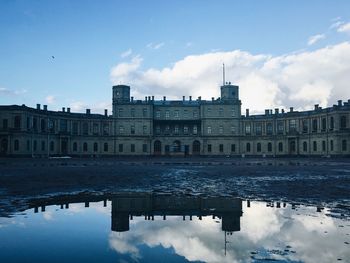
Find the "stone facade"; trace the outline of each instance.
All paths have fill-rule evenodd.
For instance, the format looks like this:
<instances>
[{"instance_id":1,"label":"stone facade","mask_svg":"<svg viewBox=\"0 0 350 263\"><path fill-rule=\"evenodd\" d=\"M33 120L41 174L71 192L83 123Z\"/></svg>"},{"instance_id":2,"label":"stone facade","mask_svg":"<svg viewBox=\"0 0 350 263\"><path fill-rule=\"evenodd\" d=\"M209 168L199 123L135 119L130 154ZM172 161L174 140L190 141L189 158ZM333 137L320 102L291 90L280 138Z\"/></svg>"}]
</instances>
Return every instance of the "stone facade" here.
<instances>
[{"instance_id":1,"label":"stone facade","mask_svg":"<svg viewBox=\"0 0 350 263\"><path fill-rule=\"evenodd\" d=\"M168 101L165 96L162 100L155 100L153 96L146 97L142 100L135 100L130 95L130 87L125 85L113 86L113 114L109 116L106 109L104 115L92 114L88 108L85 113L72 113L69 108L50 112L45 104L43 108L38 104L36 109L23 105L0 106L0 156L106 156L129 155L168 155L177 156L200 155L249 156L350 156L350 99L346 102L339 101L336 105L323 109L316 104L313 110L300 112L292 110L266 110L264 115L249 115L249 109L242 115L238 86L227 84L221 87L221 97L209 101L191 97L176 101Z\"/></svg>"}]
</instances>

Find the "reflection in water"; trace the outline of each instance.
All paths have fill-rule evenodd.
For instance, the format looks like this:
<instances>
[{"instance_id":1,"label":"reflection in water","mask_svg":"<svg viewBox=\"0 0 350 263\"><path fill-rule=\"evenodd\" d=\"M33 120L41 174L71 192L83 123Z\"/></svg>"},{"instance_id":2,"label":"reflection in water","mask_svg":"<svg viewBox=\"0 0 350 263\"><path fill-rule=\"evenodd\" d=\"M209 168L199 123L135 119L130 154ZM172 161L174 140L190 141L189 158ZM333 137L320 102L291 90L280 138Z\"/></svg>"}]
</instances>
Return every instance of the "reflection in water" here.
<instances>
[{"instance_id":1,"label":"reflection in water","mask_svg":"<svg viewBox=\"0 0 350 263\"><path fill-rule=\"evenodd\" d=\"M124 194L116 195L97 199L89 198L58 200L35 205L33 212L27 211L25 215L18 215L10 219L0 218L0 258L7 262L24 262L35 259L37 262L90 261L97 257L99 262L137 262L174 261L178 262L191 261L218 262L268 262L272 261L285 262L350 262L349 241L350 224L344 219L328 216L329 210L321 208L308 207L277 202L271 203L243 201L229 197L210 197L145 194ZM52 259L51 254L59 255Z\"/></svg>"}]
</instances>

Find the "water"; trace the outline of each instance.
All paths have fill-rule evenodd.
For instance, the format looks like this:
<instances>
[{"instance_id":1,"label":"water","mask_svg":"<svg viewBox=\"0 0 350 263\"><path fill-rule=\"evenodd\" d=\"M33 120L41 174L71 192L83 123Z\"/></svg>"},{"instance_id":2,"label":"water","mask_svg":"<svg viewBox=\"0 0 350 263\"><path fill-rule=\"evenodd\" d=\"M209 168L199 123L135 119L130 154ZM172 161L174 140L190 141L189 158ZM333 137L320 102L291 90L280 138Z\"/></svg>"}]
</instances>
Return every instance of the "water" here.
<instances>
[{"instance_id":1,"label":"water","mask_svg":"<svg viewBox=\"0 0 350 263\"><path fill-rule=\"evenodd\" d=\"M33 204L33 208L17 214L10 218L0 218L0 262L190 262L334 262L350 262L350 220L338 214L334 214L326 208L320 208L274 202L268 203L253 201L244 201L230 197L212 197L156 195L140 194L121 194L98 201L68 200L54 200Z\"/></svg>"}]
</instances>

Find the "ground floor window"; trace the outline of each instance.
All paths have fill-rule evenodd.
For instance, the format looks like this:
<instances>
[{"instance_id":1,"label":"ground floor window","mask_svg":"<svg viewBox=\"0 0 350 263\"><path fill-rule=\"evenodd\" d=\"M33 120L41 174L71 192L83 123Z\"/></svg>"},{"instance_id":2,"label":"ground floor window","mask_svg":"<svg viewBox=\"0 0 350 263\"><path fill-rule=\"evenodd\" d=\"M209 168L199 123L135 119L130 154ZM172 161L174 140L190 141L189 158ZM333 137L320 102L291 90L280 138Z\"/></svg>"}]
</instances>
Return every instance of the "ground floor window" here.
<instances>
[{"instance_id":1,"label":"ground floor window","mask_svg":"<svg viewBox=\"0 0 350 263\"><path fill-rule=\"evenodd\" d=\"M76 152L78 147L77 146L77 142L74 142L73 145L73 151Z\"/></svg>"},{"instance_id":2,"label":"ground floor window","mask_svg":"<svg viewBox=\"0 0 350 263\"><path fill-rule=\"evenodd\" d=\"M211 153L212 151L212 145L210 144L208 144L207 147L208 152Z\"/></svg>"},{"instance_id":3,"label":"ground floor window","mask_svg":"<svg viewBox=\"0 0 350 263\"><path fill-rule=\"evenodd\" d=\"M88 144L85 142L83 145L83 151L86 152L88 151Z\"/></svg>"},{"instance_id":4,"label":"ground floor window","mask_svg":"<svg viewBox=\"0 0 350 263\"><path fill-rule=\"evenodd\" d=\"M257 143L257 152L261 152L261 143Z\"/></svg>"},{"instance_id":5,"label":"ground floor window","mask_svg":"<svg viewBox=\"0 0 350 263\"><path fill-rule=\"evenodd\" d=\"M231 144L231 152L235 152L236 150L236 145L235 144Z\"/></svg>"},{"instance_id":6,"label":"ground floor window","mask_svg":"<svg viewBox=\"0 0 350 263\"><path fill-rule=\"evenodd\" d=\"M278 147L279 152L283 152L283 143L281 142L279 142Z\"/></svg>"},{"instance_id":7,"label":"ground floor window","mask_svg":"<svg viewBox=\"0 0 350 263\"><path fill-rule=\"evenodd\" d=\"M119 144L118 148L120 148L118 150L120 151L118 152L123 152L123 144Z\"/></svg>"},{"instance_id":8,"label":"ground floor window","mask_svg":"<svg viewBox=\"0 0 350 263\"><path fill-rule=\"evenodd\" d=\"M45 151L45 141L41 141L41 150L44 151Z\"/></svg>"},{"instance_id":9,"label":"ground floor window","mask_svg":"<svg viewBox=\"0 0 350 263\"><path fill-rule=\"evenodd\" d=\"M17 151L19 150L19 140L15 140L14 143L14 150Z\"/></svg>"},{"instance_id":10,"label":"ground floor window","mask_svg":"<svg viewBox=\"0 0 350 263\"><path fill-rule=\"evenodd\" d=\"M330 150L333 151L334 149L334 144L333 140L330 140Z\"/></svg>"},{"instance_id":11,"label":"ground floor window","mask_svg":"<svg viewBox=\"0 0 350 263\"><path fill-rule=\"evenodd\" d=\"M27 151L31 150L30 149L30 141L28 139L26 145Z\"/></svg>"},{"instance_id":12,"label":"ground floor window","mask_svg":"<svg viewBox=\"0 0 350 263\"><path fill-rule=\"evenodd\" d=\"M268 152L272 152L272 144L270 141L268 144Z\"/></svg>"},{"instance_id":13,"label":"ground floor window","mask_svg":"<svg viewBox=\"0 0 350 263\"><path fill-rule=\"evenodd\" d=\"M326 141L322 141L322 151L326 151Z\"/></svg>"},{"instance_id":14,"label":"ground floor window","mask_svg":"<svg viewBox=\"0 0 350 263\"><path fill-rule=\"evenodd\" d=\"M142 148L144 153L146 153L148 151L147 147L148 149L147 144L143 144L143 147Z\"/></svg>"},{"instance_id":15,"label":"ground floor window","mask_svg":"<svg viewBox=\"0 0 350 263\"><path fill-rule=\"evenodd\" d=\"M50 144L50 151L54 151L54 141L51 141Z\"/></svg>"},{"instance_id":16,"label":"ground floor window","mask_svg":"<svg viewBox=\"0 0 350 263\"><path fill-rule=\"evenodd\" d=\"M131 152L135 152L135 144L131 144Z\"/></svg>"},{"instance_id":17,"label":"ground floor window","mask_svg":"<svg viewBox=\"0 0 350 263\"><path fill-rule=\"evenodd\" d=\"M98 150L98 144L99 143L95 142L93 148L94 152L97 152Z\"/></svg>"},{"instance_id":18,"label":"ground floor window","mask_svg":"<svg viewBox=\"0 0 350 263\"><path fill-rule=\"evenodd\" d=\"M219 151L222 153L224 150L224 146L225 145L221 144L219 146Z\"/></svg>"},{"instance_id":19,"label":"ground floor window","mask_svg":"<svg viewBox=\"0 0 350 263\"><path fill-rule=\"evenodd\" d=\"M313 151L317 151L317 142L315 141L313 141Z\"/></svg>"},{"instance_id":20,"label":"ground floor window","mask_svg":"<svg viewBox=\"0 0 350 263\"><path fill-rule=\"evenodd\" d=\"M306 152L307 152L307 142L303 142L303 151Z\"/></svg>"},{"instance_id":21,"label":"ground floor window","mask_svg":"<svg viewBox=\"0 0 350 263\"><path fill-rule=\"evenodd\" d=\"M108 143L104 143L104 152L108 152Z\"/></svg>"},{"instance_id":22,"label":"ground floor window","mask_svg":"<svg viewBox=\"0 0 350 263\"><path fill-rule=\"evenodd\" d=\"M250 152L251 148L251 147L250 143L247 143L246 146L246 151L249 152Z\"/></svg>"},{"instance_id":23,"label":"ground floor window","mask_svg":"<svg viewBox=\"0 0 350 263\"><path fill-rule=\"evenodd\" d=\"M347 149L347 141L346 140L342 140L342 151L346 151Z\"/></svg>"}]
</instances>

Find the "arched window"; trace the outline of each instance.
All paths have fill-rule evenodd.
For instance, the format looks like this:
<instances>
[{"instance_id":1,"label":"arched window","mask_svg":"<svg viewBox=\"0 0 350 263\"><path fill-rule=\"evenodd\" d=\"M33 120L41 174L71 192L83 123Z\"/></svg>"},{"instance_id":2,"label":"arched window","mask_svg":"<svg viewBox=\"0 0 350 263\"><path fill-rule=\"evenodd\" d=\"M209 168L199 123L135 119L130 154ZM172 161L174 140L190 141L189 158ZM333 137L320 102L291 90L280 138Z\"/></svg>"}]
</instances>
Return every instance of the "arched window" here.
<instances>
[{"instance_id":1,"label":"arched window","mask_svg":"<svg viewBox=\"0 0 350 263\"><path fill-rule=\"evenodd\" d=\"M268 144L268 152L272 152L272 144L270 141Z\"/></svg>"},{"instance_id":2,"label":"arched window","mask_svg":"<svg viewBox=\"0 0 350 263\"><path fill-rule=\"evenodd\" d=\"M15 140L14 143L14 151L18 151L19 149L19 140Z\"/></svg>"},{"instance_id":3,"label":"arched window","mask_svg":"<svg viewBox=\"0 0 350 263\"><path fill-rule=\"evenodd\" d=\"M306 152L307 152L307 143L305 140L303 143L303 151Z\"/></svg>"},{"instance_id":4,"label":"arched window","mask_svg":"<svg viewBox=\"0 0 350 263\"><path fill-rule=\"evenodd\" d=\"M246 152L250 152L251 148L251 147L250 143L247 143L246 146Z\"/></svg>"},{"instance_id":5,"label":"arched window","mask_svg":"<svg viewBox=\"0 0 350 263\"><path fill-rule=\"evenodd\" d=\"M76 152L78 147L77 146L77 142L74 142L73 145L73 152Z\"/></svg>"},{"instance_id":6,"label":"arched window","mask_svg":"<svg viewBox=\"0 0 350 263\"><path fill-rule=\"evenodd\" d=\"M278 143L278 148L279 152L283 152L283 143L281 142Z\"/></svg>"},{"instance_id":7,"label":"arched window","mask_svg":"<svg viewBox=\"0 0 350 263\"><path fill-rule=\"evenodd\" d=\"M257 152L261 152L261 143L257 143Z\"/></svg>"},{"instance_id":8,"label":"arched window","mask_svg":"<svg viewBox=\"0 0 350 263\"><path fill-rule=\"evenodd\" d=\"M83 151L86 152L88 151L88 144L85 142L84 141L83 147Z\"/></svg>"},{"instance_id":9,"label":"arched window","mask_svg":"<svg viewBox=\"0 0 350 263\"><path fill-rule=\"evenodd\" d=\"M108 144L106 141L104 144L104 152L108 152Z\"/></svg>"},{"instance_id":10,"label":"arched window","mask_svg":"<svg viewBox=\"0 0 350 263\"><path fill-rule=\"evenodd\" d=\"M346 124L347 120L346 122L346 116L341 116L340 119L340 127L341 129L345 129L347 125L346 126L347 122Z\"/></svg>"},{"instance_id":11,"label":"arched window","mask_svg":"<svg viewBox=\"0 0 350 263\"><path fill-rule=\"evenodd\" d=\"M98 150L98 144L99 143L95 142L93 148L94 152L97 152Z\"/></svg>"},{"instance_id":12,"label":"arched window","mask_svg":"<svg viewBox=\"0 0 350 263\"><path fill-rule=\"evenodd\" d=\"M199 154L200 152L200 142L197 140L196 139L193 143L193 147L192 145L193 149L192 150L193 154Z\"/></svg>"}]
</instances>

